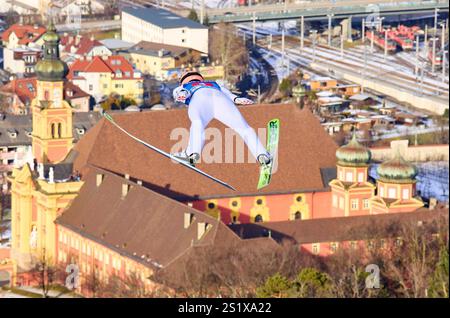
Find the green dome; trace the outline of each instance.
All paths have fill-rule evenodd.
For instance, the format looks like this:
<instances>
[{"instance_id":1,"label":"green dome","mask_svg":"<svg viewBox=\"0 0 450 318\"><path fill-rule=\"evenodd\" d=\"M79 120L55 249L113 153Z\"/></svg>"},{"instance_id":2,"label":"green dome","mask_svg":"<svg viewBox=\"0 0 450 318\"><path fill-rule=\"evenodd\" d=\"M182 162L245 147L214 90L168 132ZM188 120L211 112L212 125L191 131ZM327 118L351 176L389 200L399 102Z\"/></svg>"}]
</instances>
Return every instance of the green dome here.
<instances>
[{"instance_id":1,"label":"green dome","mask_svg":"<svg viewBox=\"0 0 450 318\"><path fill-rule=\"evenodd\" d=\"M56 29L52 21L50 21L48 27L47 26L47 31L43 36L44 43L45 42L59 42L60 39L56 32Z\"/></svg>"},{"instance_id":2,"label":"green dome","mask_svg":"<svg viewBox=\"0 0 450 318\"><path fill-rule=\"evenodd\" d=\"M59 81L63 80L68 73L68 67L66 63L60 60L59 55L59 43L60 39L52 22L50 22L46 32L43 37L44 42L43 53L43 59L36 64L35 71L37 75L38 80L47 81Z\"/></svg>"},{"instance_id":3,"label":"green dome","mask_svg":"<svg viewBox=\"0 0 450 318\"><path fill-rule=\"evenodd\" d=\"M338 164L346 166L363 166L368 165L371 159L371 154L370 150L359 143L356 138L356 134L354 132L352 139L348 144L341 147L336 151L336 157L338 161Z\"/></svg>"},{"instance_id":4,"label":"green dome","mask_svg":"<svg viewBox=\"0 0 450 318\"><path fill-rule=\"evenodd\" d=\"M414 181L417 174L417 168L412 164L408 162L401 157L400 153L397 152L396 156L392 159L385 162L379 165L377 169L377 173L381 181L393 182L402 183L408 183Z\"/></svg>"},{"instance_id":5,"label":"green dome","mask_svg":"<svg viewBox=\"0 0 450 318\"><path fill-rule=\"evenodd\" d=\"M39 61L36 65L35 69L38 79L44 81L59 81L65 78L68 73L68 67L66 63L60 60L54 60L52 59L48 60L44 58L43 60Z\"/></svg>"}]
</instances>

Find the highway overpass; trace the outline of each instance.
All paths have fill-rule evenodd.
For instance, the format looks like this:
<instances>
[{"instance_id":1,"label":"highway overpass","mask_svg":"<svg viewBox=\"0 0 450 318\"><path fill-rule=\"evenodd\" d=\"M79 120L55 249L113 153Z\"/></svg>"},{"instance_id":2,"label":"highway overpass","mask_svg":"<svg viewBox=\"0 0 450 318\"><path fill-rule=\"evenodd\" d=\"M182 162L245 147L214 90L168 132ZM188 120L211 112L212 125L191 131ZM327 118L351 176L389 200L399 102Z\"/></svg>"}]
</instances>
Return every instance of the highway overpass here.
<instances>
[{"instance_id":1,"label":"highway overpass","mask_svg":"<svg viewBox=\"0 0 450 318\"><path fill-rule=\"evenodd\" d=\"M384 0L332 0L330 1L311 2L305 1L302 3L290 4L257 5L233 8L209 9L205 10L210 23L229 22L235 23L250 22L254 19L258 21L296 19L302 16L307 20L320 19L326 18L328 14L333 14L334 18L345 18L349 16L358 17L366 16L378 12L380 16L433 12L435 8L448 12L449 6L449 1L440 0L428 1L406 1Z\"/></svg>"}]
</instances>

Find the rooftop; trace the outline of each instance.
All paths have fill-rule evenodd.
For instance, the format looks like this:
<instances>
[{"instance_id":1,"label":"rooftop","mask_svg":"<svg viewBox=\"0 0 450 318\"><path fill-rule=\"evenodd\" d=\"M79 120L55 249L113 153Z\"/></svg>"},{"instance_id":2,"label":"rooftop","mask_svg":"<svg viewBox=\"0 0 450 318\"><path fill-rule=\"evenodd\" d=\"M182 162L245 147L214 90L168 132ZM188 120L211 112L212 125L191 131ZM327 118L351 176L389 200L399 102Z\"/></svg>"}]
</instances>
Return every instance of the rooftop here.
<instances>
[{"instance_id":1,"label":"rooftop","mask_svg":"<svg viewBox=\"0 0 450 318\"><path fill-rule=\"evenodd\" d=\"M231 154L233 163L224 162L225 146L222 138L226 135L224 125L215 120L208 126L219 130L222 136L218 143L221 151L219 163L206 164L202 162L198 164L198 168L230 184L237 189L236 193L192 171L174 163L162 156L135 142L107 121L102 120L77 144L75 149L80 155L75 163L76 169L80 171L88 164L124 175L128 174L133 178L142 180L147 187L168 196L182 200L192 200L196 198L229 197L240 195L251 195L265 193L291 193L301 191L322 191L328 187L327 181L322 178L321 169L335 167L336 163L335 154L337 146L320 124L316 117L308 110L301 110L294 105L285 104L255 105L239 107L251 127L257 130L266 127L268 121L273 118L280 118L281 128L278 155L278 168L269 186L257 192L256 186L259 173L258 164L247 160L247 148L243 148L244 162L236 163L235 151ZM126 130L137 137L169 153L176 143L185 148L188 138L180 139L180 136L170 139L177 128L187 136L190 124L186 109L174 109L165 111L131 112L111 113L116 122ZM236 150L236 140L241 143L241 139L237 136L232 150Z\"/></svg>"},{"instance_id":2,"label":"rooftop","mask_svg":"<svg viewBox=\"0 0 450 318\"><path fill-rule=\"evenodd\" d=\"M128 7L123 9L123 12L127 13L143 20L147 22L165 29L174 28L182 28L207 29L207 27L199 23L195 22L191 20L177 15L169 11L163 9L159 9L154 7L148 8L140 8Z\"/></svg>"},{"instance_id":3,"label":"rooftop","mask_svg":"<svg viewBox=\"0 0 450 318\"><path fill-rule=\"evenodd\" d=\"M136 261L158 268L164 267L184 254L189 250L198 245L205 246L213 244L220 244L239 238L220 221L186 205L166 197L108 171L92 167L84 180L85 182L78 195L71 204L55 222ZM206 232L199 237L199 230ZM124 194L124 185L127 190ZM185 227L186 217L188 222Z\"/></svg>"},{"instance_id":4,"label":"rooftop","mask_svg":"<svg viewBox=\"0 0 450 318\"><path fill-rule=\"evenodd\" d=\"M25 115L20 115L0 114L0 146L31 146L32 118L31 114ZM74 125L73 130L73 136L76 142L99 120L100 116L98 112L75 112L73 115L73 121ZM17 132L16 136L12 135L8 132L9 129L13 129Z\"/></svg>"}]
</instances>

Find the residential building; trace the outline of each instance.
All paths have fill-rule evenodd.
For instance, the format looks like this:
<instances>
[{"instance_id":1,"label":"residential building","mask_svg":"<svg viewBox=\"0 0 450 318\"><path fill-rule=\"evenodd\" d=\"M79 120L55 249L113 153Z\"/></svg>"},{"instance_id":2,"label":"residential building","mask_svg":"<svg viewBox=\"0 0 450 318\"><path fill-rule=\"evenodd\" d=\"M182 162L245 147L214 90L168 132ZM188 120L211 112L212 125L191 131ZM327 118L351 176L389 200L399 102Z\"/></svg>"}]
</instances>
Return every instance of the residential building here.
<instances>
[{"instance_id":1,"label":"residential building","mask_svg":"<svg viewBox=\"0 0 450 318\"><path fill-rule=\"evenodd\" d=\"M191 63L198 62L201 56L200 52L184 47L150 42L142 41L121 54L125 56L133 65L137 69L138 69L143 73L156 77L158 79L166 79L166 75L168 70L175 68L187 67Z\"/></svg>"},{"instance_id":2,"label":"residential building","mask_svg":"<svg viewBox=\"0 0 450 318\"><path fill-rule=\"evenodd\" d=\"M104 12L105 6L103 2L95 0L52 0L51 3L52 8L57 9L54 11L63 16L72 15L70 14L78 13L81 15L90 15L102 13Z\"/></svg>"},{"instance_id":3,"label":"residential building","mask_svg":"<svg viewBox=\"0 0 450 318\"><path fill-rule=\"evenodd\" d=\"M125 97L133 99L139 105L143 103L143 80L140 71L135 70L131 64L122 56L115 56L101 57L97 56L91 57L90 56L77 60L70 66L70 70L67 78L84 91L93 96L97 103L102 101L112 94L116 94Z\"/></svg>"},{"instance_id":4,"label":"residential building","mask_svg":"<svg viewBox=\"0 0 450 318\"><path fill-rule=\"evenodd\" d=\"M95 40L93 37L89 37L80 35L70 35L66 34L60 38L60 47L61 57L64 61L69 56L71 60L78 59L88 56L109 56L113 53L104 45L99 41Z\"/></svg>"},{"instance_id":5,"label":"residential building","mask_svg":"<svg viewBox=\"0 0 450 318\"><path fill-rule=\"evenodd\" d=\"M14 74L30 76L34 76L34 68L36 64L42 57L42 46L43 42L42 37L45 32L45 27L34 25L27 25L20 23L11 26L3 33L1 37L3 44L3 68L9 72Z\"/></svg>"},{"instance_id":6,"label":"residential building","mask_svg":"<svg viewBox=\"0 0 450 318\"><path fill-rule=\"evenodd\" d=\"M0 88L0 95L4 96L7 104L8 104L8 113L13 114L22 115L29 114L31 102L36 96L37 79L35 77L31 78L14 79ZM71 105L74 112L88 112L90 109L90 95L83 91L79 87L68 81L64 82L63 98Z\"/></svg>"},{"instance_id":7,"label":"residential building","mask_svg":"<svg viewBox=\"0 0 450 318\"><path fill-rule=\"evenodd\" d=\"M175 14L169 11L155 7L145 8L133 8L129 7L122 10L122 40L134 43L145 41L178 46L186 47L208 54L208 28L201 24Z\"/></svg>"}]
</instances>

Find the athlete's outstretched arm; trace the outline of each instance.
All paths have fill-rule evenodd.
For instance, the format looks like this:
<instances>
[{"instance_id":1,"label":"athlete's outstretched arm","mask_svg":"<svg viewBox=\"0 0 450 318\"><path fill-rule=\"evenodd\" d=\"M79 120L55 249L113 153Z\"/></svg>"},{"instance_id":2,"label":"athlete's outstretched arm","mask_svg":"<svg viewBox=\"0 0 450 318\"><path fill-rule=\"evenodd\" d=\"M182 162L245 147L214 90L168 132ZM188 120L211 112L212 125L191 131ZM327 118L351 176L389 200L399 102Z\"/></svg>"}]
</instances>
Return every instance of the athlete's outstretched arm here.
<instances>
[{"instance_id":1,"label":"athlete's outstretched arm","mask_svg":"<svg viewBox=\"0 0 450 318\"><path fill-rule=\"evenodd\" d=\"M238 96L234 94L224 86L223 85L219 85L221 90L228 98L234 102L235 99L239 97Z\"/></svg>"},{"instance_id":2,"label":"athlete's outstretched arm","mask_svg":"<svg viewBox=\"0 0 450 318\"><path fill-rule=\"evenodd\" d=\"M246 105L253 104L253 101L249 99L240 97L232 93L225 87L221 85L220 84L221 91L231 100L236 104L241 105Z\"/></svg>"}]
</instances>

